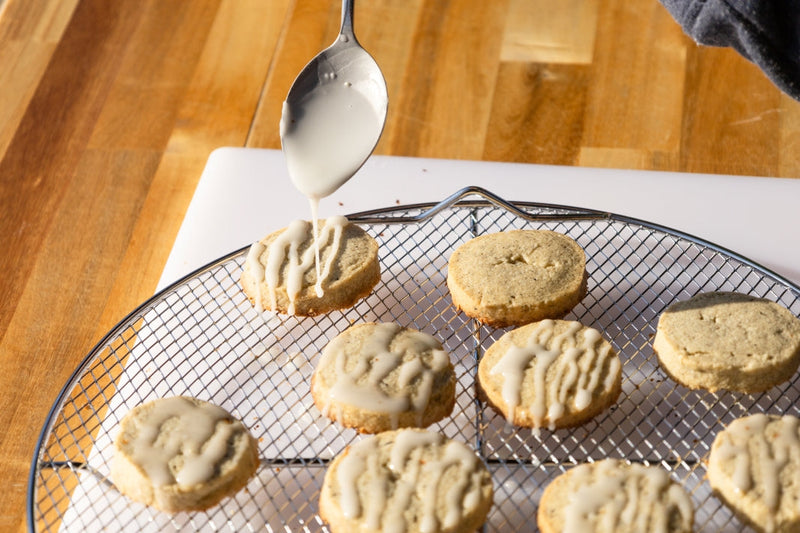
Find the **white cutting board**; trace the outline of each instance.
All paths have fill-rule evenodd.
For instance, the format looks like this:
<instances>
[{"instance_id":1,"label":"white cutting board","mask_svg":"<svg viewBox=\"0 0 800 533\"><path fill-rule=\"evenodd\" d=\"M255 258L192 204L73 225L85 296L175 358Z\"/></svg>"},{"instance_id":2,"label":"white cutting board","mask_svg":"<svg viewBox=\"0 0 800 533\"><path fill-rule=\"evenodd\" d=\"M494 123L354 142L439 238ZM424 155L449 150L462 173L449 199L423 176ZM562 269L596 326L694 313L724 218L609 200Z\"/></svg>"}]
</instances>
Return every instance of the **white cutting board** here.
<instances>
[{"instance_id":1,"label":"white cutting board","mask_svg":"<svg viewBox=\"0 0 800 533\"><path fill-rule=\"evenodd\" d=\"M593 209L629 216L680 230L736 252L780 274L796 284L800 284L800 179L726 176L523 164L373 156L347 184L320 204L320 217L422 202L438 202L465 186L478 185L509 201L541 202ZM297 218L310 218L308 202L290 183L282 153L274 149L221 148L211 153L160 280L159 290L218 257L249 244Z\"/></svg>"}]
</instances>

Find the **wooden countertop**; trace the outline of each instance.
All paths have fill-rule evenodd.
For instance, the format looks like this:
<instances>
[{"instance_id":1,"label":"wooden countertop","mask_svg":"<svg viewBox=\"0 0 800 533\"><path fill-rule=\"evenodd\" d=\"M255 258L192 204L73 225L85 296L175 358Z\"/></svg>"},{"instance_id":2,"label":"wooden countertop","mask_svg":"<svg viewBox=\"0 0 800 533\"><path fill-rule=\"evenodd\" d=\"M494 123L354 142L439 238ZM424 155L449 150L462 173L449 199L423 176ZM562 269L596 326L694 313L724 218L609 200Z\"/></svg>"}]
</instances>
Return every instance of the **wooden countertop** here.
<instances>
[{"instance_id":1,"label":"wooden countertop","mask_svg":"<svg viewBox=\"0 0 800 533\"><path fill-rule=\"evenodd\" d=\"M219 146L279 147L278 124L282 101L295 75L314 54L333 41L338 30L340 4L335 0L0 0L0 272L0 454L5 462L0 472L0 531L24 531L27 481L33 450L43 422L59 390L80 361L108 329L153 292L209 153ZM697 47L656 0L506 0L500 1L374 0L357 4L356 33L384 70L390 93L388 122L377 154L800 178L800 104L779 92L758 69L731 50Z\"/></svg>"}]
</instances>

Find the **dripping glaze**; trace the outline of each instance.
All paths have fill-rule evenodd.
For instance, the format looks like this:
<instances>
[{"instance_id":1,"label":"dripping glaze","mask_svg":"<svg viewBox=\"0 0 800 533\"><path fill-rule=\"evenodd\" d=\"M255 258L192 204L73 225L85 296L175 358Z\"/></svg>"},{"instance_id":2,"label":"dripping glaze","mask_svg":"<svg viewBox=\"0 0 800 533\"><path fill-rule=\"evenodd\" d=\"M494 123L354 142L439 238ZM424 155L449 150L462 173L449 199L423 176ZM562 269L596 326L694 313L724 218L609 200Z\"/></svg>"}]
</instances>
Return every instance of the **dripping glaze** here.
<instances>
[{"instance_id":1,"label":"dripping glaze","mask_svg":"<svg viewBox=\"0 0 800 533\"><path fill-rule=\"evenodd\" d=\"M378 437L372 436L352 445L340 463L336 473L336 480L340 489L342 510L346 517L352 519L364 516L366 528L393 533L400 533L406 529L404 513L416 495L420 507L419 528L423 533L437 531L454 527L462 516L478 505L481 496L482 472L478 458L467 446L455 441L449 441L439 434L425 431L401 430L395 436L388 453L388 463L381 459ZM452 483L444 488L439 482L447 471L457 466L457 475L451 476ZM369 480L366 489L360 481L362 477ZM443 516L438 515L437 508L445 510ZM423 474L428 482L419 484Z\"/></svg>"},{"instance_id":2,"label":"dripping glaze","mask_svg":"<svg viewBox=\"0 0 800 533\"><path fill-rule=\"evenodd\" d=\"M296 301L303 288L303 279L311 267L316 265L316 274L315 292L318 297L324 296L323 284L332 271L334 262L342 247L342 235L346 226L349 222L344 216L335 216L327 218L318 235L312 235L316 245L307 248L301 252L301 248L307 241L310 223L303 220L295 220L267 246L259 242L254 243L250 248L246 261L256 283L256 309L263 308L259 288L262 283L267 284L270 308L277 309L277 288L280 284L282 272L289 302L288 313L294 314ZM324 264L320 265L320 250L328 252Z\"/></svg>"},{"instance_id":3,"label":"dripping glaze","mask_svg":"<svg viewBox=\"0 0 800 533\"><path fill-rule=\"evenodd\" d=\"M425 333L404 328L394 323L375 324L370 335L366 338L357 354L348 354L346 338L342 337L335 338L323 351L320 366L336 368L335 380L331 386L328 403L323 410L328 411L332 402L369 410L387 411L392 417L392 426L396 429L399 414L414 410L421 424L423 414L432 394L435 375L449 365L449 357L435 338ZM397 384L400 390L396 395L390 395L380 386L384 378L394 371L398 373ZM424 362L422 354L430 351L430 362ZM413 383L417 383L417 388L402 391ZM355 364L347 365L350 358L355 358ZM406 354L421 354L409 359Z\"/></svg>"},{"instance_id":4,"label":"dripping glaze","mask_svg":"<svg viewBox=\"0 0 800 533\"><path fill-rule=\"evenodd\" d=\"M598 331L584 327L578 322L571 323L565 332L554 337L555 321L547 319L538 323L523 346L512 345L490 371L490 375L500 375L503 380L501 392L503 400L508 407L508 422L512 424L517 408L528 408L536 429L542 427L545 420L549 420L549 428L554 430L556 421L564 415L567 405L567 392L575 386L576 392L573 404L578 409L584 409L589 406L594 392L601 386L608 388L620 365L618 358L612 355L609 345L598 345L602 339ZM533 404L528 406L520 406L523 384L527 372L532 372ZM554 379L548 384L546 377L549 369L555 365L557 372ZM601 383L602 371L607 361L611 368L605 382ZM580 329L584 330L583 335L579 335Z\"/></svg>"},{"instance_id":5,"label":"dripping glaze","mask_svg":"<svg viewBox=\"0 0 800 533\"><path fill-rule=\"evenodd\" d=\"M180 486L191 486L211 479L218 465L227 454L229 438L242 426L223 409L207 402L194 403L187 398L178 396L159 400L153 403L151 409L145 416L136 439L132 445L134 463L144 470L156 486L176 483ZM173 474L169 463L179 455L183 456L183 465ZM168 420L174 420L172 430L168 432L161 431Z\"/></svg>"},{"instance_id":6,"label":"dripping glaze","mask_svg":"<svg viewBox=\"0 0 800 533\"><path fill-rule=\"evenodd\" d=\"M358 86L347 80L341 80L327 62L320 62L316 86L300 99L284 101L280 123L280 137L289 175L294 185L309 201L314 238L315 262L319 279L318 213L320 200L332 194L353 176L370 155L383 129L381 114L386 110L377 110L363 91L375 90L368 84L364 87ZM318 285L317 294L321 297L322 289Z\"/></svg>"}]
</instances>

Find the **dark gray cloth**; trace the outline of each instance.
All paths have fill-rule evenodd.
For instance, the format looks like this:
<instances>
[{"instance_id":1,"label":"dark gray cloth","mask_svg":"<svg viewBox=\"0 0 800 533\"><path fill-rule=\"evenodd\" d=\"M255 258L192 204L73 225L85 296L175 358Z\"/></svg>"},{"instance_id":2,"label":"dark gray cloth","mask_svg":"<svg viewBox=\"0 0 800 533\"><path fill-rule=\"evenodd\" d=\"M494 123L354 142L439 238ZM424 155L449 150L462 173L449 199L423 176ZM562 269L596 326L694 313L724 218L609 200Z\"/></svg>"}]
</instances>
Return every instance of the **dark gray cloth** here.
<instances>
[{"instance_id":1,"label":"dark gray cloth","mask_svg":"<svg viewBox=\"0 0 800 533\"><path fill-rule=\"evenodd\" d=\"M758 66L780 89L795 99L800 100L800 0L659 0L667 9L687 34L700 44L712 46L731 47Z\"/></svg>"}]
</instances>

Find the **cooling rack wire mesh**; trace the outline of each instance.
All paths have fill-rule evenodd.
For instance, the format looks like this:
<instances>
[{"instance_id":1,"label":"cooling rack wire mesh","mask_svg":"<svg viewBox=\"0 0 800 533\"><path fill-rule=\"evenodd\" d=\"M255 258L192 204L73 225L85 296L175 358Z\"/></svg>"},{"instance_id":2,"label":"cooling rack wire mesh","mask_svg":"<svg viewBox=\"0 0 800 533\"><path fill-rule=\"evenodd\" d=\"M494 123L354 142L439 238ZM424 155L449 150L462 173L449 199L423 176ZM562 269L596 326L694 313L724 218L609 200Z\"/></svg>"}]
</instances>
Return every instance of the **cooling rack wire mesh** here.
<instances>
[{"instance_id":1,"label":"cooling rack wire mesh","mask_svg":"<svg viewBox=\"0 0 800 533\"><path fill-rule=\"evenodd\" d=\"M532 531L538 502L544 486L574 464L612 457L663 467L693 497L696 531L740 531L743 527L709 491L703 465L716 432L737 417L758 412L798 414L799 378L757 395L692 391L674 384L660 369L650 346L659 314L671 303L708 290L731 290L772 299L800 315L800 292L797 287L742 257L695 238L641 221L573 208L526 203L510 204L472 187L435 206L405 206L353 216L379 242L383 276L375 292L351 309L314 318L256 314L237 284L247 250L241 250L210 265L152 298L123 321L90 353L64 389L45 424L31 471L28 513L33 531L327 531L317 514L317 501L327 463L359 436L330 422L313 407L308 383L322 347L353 322L392 321L436 335L450 353L458 376L457 401L452 416L430 428L472 445L491 470L496 494L485 531ZM567 317L599 329L618 351L623 361L623 392L615 406L579 428L540 432L508 427L502 418L476 399L474 385L479 357L505 331L484 327L454 310L446 286L447 258L457 246L478 235L519 228L544 228L567 234L583 247L587 255L588 295ZM259 441L262 467L244 490L205 512L168 515L130 501L118 493L107 476L120 418L141 402L171 395L189 395L215 402L243 420Z\"/></svg>"}]
</instances>

